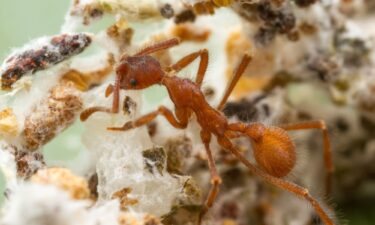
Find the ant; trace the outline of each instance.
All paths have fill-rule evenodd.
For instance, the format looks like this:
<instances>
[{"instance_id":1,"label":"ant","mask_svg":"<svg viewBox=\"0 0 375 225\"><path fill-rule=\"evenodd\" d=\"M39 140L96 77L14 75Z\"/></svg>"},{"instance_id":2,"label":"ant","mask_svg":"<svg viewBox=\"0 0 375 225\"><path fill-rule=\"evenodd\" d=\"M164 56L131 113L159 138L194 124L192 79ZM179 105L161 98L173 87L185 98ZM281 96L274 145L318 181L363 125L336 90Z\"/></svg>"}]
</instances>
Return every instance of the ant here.
<instances>
[{"instance_id":1,"label":"ant","mask_svg":"<svg viewBox=\"0 0 375 225\"><path fill-rule=\"evenodd\" d=\"M198 122L202 129L200 135L207 155L208 165L211 175L211 188L206 200L205 205L199 216L199 225L202 218L212 205L219 191L219 187L222 181L218 174L210 147L211 136L215 135L219 145L230 152L252 172L271 184L296 195L308 201L322 220L327 225L334 225L334 223L317 200L310 195L307 189L288 181L282 179L293 169L296 159L295 146L286 131L306 129L318 129L322 130L324 142L324 157L327 176L326 181L330 182L330 178L333 168L330 145L327 128L323 121L313 121L277 126L268 126L258 122L248 124L240 122L229 123L226 118L221 112L230 94L252 58L248 55L244 55L232 78L220 103L215 109L207 103L201 89L202 82L208 65L208 51L204 49L187 55L173 65L168 67L163 70L158 60L149 54L175 46L179 44L179 39L172 38L147 47L132 56L123 55L116 69L116 76L114 85L110 84L105 91L106 97L113 93L113 103L111 108L96 106L84 110L80 115L80 119L85 122L94 112L119 113L119 95L120 89L131 90L137 90L144 89L153 85L163 85L167 88L169 95L175 106L175 114L164 106L160 106L157 110L147 114L133 121L126 122L122 127L108 127L107 129L113 131L126 131L149 123L159 115L164 116L170 124L176 128L183 129L187 127L190 117L195 114ZM242 136L248 137L251 141L255 158L259 167L254 165L232 144L231 140ZM188 79L182 79L175 76L168 76L178 72L198 58L201 58L195 82Z\"/></svg>"}]
</instances>

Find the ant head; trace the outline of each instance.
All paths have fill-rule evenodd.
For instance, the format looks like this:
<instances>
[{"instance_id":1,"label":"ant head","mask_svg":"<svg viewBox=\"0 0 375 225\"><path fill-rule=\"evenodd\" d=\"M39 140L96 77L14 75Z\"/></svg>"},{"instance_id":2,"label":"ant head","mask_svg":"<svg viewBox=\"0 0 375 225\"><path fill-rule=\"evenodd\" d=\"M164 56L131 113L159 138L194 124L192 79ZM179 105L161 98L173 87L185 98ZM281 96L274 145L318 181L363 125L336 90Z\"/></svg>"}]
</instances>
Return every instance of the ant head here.
<instances>
[{"instance_id":1,"label":"ant head","mask_svg":"<svg viewBox=\"0 0 375 225\"><path fill-rule=\"evenodd\" d=\"M137 90L146 88L155 84L159 84L164 76L164 73L159 62L154 58L148 55L142 55L140 56L123 56L119 64L116 69L116 73L121 76L121 88L126 89Z\"/></svg>"}]
</instances>

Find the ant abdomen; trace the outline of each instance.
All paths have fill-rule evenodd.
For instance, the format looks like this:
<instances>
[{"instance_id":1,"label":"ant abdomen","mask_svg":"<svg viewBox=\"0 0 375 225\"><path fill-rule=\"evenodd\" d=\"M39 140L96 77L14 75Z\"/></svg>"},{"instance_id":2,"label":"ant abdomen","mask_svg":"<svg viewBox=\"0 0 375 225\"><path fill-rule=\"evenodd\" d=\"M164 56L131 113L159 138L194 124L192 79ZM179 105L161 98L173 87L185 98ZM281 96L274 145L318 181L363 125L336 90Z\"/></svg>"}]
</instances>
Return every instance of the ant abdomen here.
<instances>
[{"instance_id":1,"label":"ant abdomen","mask_svg":"<svg viewBox=\"0 0 375 225\"><path fill-rule=\"evenodd\" d=\"M261 134L258 138L252 139L252 144L255 158L259 166L266 172L276 177L283 177L289 174L289 173L294 167L296 159L295 147L292 141L288 135L286 131L278 127L269 127L263 126Z\"/></svg>"}]
</instances>

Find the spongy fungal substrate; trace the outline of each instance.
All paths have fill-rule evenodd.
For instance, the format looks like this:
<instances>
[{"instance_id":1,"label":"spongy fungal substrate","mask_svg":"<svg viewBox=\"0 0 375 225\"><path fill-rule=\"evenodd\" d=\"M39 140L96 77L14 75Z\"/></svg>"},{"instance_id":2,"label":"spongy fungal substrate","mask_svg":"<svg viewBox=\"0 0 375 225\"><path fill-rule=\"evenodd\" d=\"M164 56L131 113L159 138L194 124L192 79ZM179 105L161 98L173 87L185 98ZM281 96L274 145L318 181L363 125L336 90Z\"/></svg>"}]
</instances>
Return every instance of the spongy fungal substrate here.
<instances>
[{"instance_id":1,"label":"spongy fungal substrate","mask_svg":"<svg viewBox=\"0 0 375 225\"><path fill-rule=\"evenodd\" d=\"M16 187L17 185L17 166L13 154L6 150L7 146L7 144L1 141L0 146L1 144L0 155L0 167L1 171L4 176L6 183L7 187L11 189Z\"/></svg>"},{"instance_id":2,"label":"spongy fungal substrate","mask_svg":"<svg viewBox=\"0 0 375 225\"><path fill-rule=\"evenodd\" d=\"M162 169L157 169L157 161L152 161L143 155L143 151L154 148L154 147L148 136L146 128L143 127L126 132L107 131L106 127L121 126L126 122L139 116L139 110L141 106L140 93L127 91L121 93L121 99L124 99L125 95L130 97L136 104L130 110L130 115L125 115L121 112L117 115L99 112L93 115L85 123L85 131L83 135L83 142L89 151L96 155L96 171L98 175L99 184L98 185L99 201L103 201L111 199L114 193L126 188L132 190L126 196L132 199L136 199L137 203L129 206L130 209L139 212L147 212L159 216L167 214L182 191L182 184L176 177L172 177L166 170L166 161L158 161ZM104 84L92 92L87 94L85 103L87 107L95 105L111 107L111 103L110 98L105 98L104 93L108 84ZM151 170L146 166L150 164L152 166Z\"/></svg>"},{"instance_id":3,"label":"spongy fungal substrate","mask_svg":"<svg viewBox=\"0 0 375 225\"><path fill-rule=\"evenodd\" d=\"M58 188L53 186L30 183L24 183L14 190L9 201L5 203L4 214L1 220L2 224L13 225L67 225L82 224L86 225L103 224L118 224L119 214L118 202L115 201L109 202L101 206L96 206L93 208L88 208L92 204L88 201L79 200L73 200L68 193Z\"/></svg>"}]
</instances>

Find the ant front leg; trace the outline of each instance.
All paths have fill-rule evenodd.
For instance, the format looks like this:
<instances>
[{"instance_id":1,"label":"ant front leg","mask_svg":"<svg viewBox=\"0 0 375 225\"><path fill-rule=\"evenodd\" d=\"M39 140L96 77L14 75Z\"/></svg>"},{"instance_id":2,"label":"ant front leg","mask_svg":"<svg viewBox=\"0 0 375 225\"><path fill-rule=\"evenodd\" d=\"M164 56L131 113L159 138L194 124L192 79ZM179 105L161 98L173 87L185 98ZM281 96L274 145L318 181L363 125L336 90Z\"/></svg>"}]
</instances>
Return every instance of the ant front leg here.
<instances>
[{"instance_id":1,"label":"ant front leg","mask_svg":"<svg viewBox=\"0 0 375 225\"><path fill-rule=\"evenodd\" d=\"M122 127L110 127L106 128L109 130L116 131L125 131L138 127L142 126L150 122L155 119L158 115L163 115L172 126L176 128L183 129L187 127L187 125L188 121L178 121L170 110L163 106L160 106L157 110L147 114L141 117L134 121L129 121L125 123Z\"/></svg>"},{"instance_id":2,"label":"ant front leg","mask_svg":"<svg viewBox=\"0 0 375 225\"><path fill-rule=\"evenodd\" d=\"M84 121L88 119L93 113L97 112L114 113L118 113L119 109L119 97L121 81L122 76L118 74L116 76L115 85L111 85L111 84L106 88L105 95L107 97L112 93L113 93L113 97L112 108L110 108L98 106L91 107L84 110L80 115L81 122L82 121Z\"/></svg>"},{"instance_id":3,"label":"ant front leg","mask_svg":"<svg viewBox=\"0 0 375 225\"><path fill-rule=\"evenodd\" d=\"M250 170L251 172L265 180L267 182L275 186L292 193L299 197L303 198L309 202L321 219L326 225L333 225L335 224L325 211L320 203L314 198L310 195L308 190L298 185L273 176L259 169L246 159L240 151L236 149L227 137L223 136L218 138L218 142L223 148L228 150Z\"/></svg>"},{"instance_id":4,"label":"ant front leg","mask_svg":"<svg viewBox=\"0 0 375 225\"><path fill-rule=\"evenodd\" d=\"M211 208L216 198L219 191L219 185L220 185L222 181L219 175L218 174L213 156L212 157L212 152L209 146L210 144L211 139L211 135L210 133L205 131L201 131L201 139L204 144L206 152L208 164L211 175L211 188L205 202L205 206L204 207L199 215L199 218L198 223L201 224L202 219L204 215L205 215L209 208Z\"/></svg>"},{"instance_id":5,"label":"ant front leg","mask_svg":"<svg viewBox=\"0 0 375 225\"><path fill-rule=\"evenodd\" d=\"M317 120L319 121L313 121L303 122L291 124L279 125L279 127L284 129L285 130L289 131L296 130L315 129L319 129L322 131L323 139L324 160L325 164L326 172L326 194L330 194L331 192L332 178L332 174L334 170L334 168L332 160L332 154L331 145L329 140L329 136L327 128L325 122L321 120Z\"/></svg>"},{"instance_id":6,"label":"ant front leg","mask_svg":"<svg viewBox=\"0 0 375 225\"><path fill-rule=\"evenodd\" d=\"M196 59L200 56L200 61L198 71L196 77L196 84L200 87L207 69L208 63L208 53L207 49L203 49L196 52L194 52L184 57L178 61L178 62L171 66L167 68L167 71L171 71L178 72L190 64Z\"/></svg>"}]
</instances>

